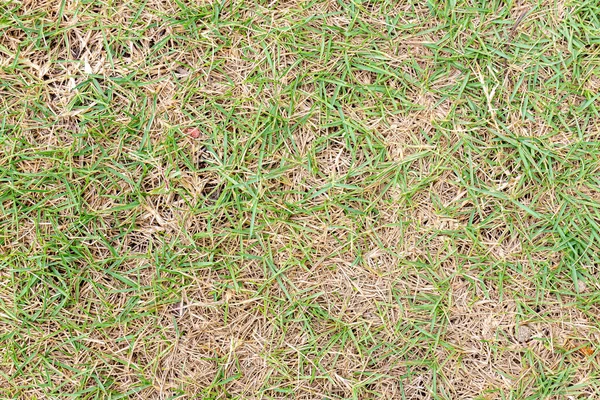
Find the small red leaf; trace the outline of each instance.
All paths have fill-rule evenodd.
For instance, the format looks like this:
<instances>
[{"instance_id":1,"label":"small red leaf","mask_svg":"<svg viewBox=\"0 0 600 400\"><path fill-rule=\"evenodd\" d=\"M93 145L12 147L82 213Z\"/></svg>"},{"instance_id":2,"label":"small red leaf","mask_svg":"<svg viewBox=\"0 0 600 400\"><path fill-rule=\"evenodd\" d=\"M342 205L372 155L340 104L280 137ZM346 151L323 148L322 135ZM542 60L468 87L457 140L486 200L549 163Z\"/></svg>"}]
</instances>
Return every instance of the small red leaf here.
<instances>
[{"instance_id":1,"label":"small red leaf","mask_svg":"<svg viewBox=\"0 0 600 400\"><path fill-rule=\"evenodd\" d=\"M594 353L594 349L589 346L586 346L581 348L580 347L579 351L582 355L587 356L592 356Z\"/></svg>"},{"instance_id":2,"label":"small red leaf","mask_svg":"<svg viewBox=\"0 0 600 400\"><path fill-rule=\"evenodd\" d=\"M195 127L192 127L184 129L184 133L188 135L192 138L196 139L200 137L200 133L201 134L199 129Z\"/></svg>"}]
</instances>

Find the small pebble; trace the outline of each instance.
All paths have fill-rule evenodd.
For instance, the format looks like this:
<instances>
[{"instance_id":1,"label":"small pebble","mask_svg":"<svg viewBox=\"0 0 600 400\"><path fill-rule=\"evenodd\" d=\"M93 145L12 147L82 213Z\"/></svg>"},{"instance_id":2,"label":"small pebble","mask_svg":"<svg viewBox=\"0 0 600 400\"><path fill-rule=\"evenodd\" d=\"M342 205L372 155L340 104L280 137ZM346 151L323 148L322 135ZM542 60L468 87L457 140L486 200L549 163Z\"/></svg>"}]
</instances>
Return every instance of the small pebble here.
<instances>
[{"instance_id":1,"label":"small pebble","mask_svg":"<svg viewBox=\"0 0 600 400\"><path fill-rule=\"evenodd\" d=\"M516 328L516 338L518 342L522 343L526 342L530 340L533 334L533 330L528 326L526 325L522 325Z\"/></svg>"}]
</instances>

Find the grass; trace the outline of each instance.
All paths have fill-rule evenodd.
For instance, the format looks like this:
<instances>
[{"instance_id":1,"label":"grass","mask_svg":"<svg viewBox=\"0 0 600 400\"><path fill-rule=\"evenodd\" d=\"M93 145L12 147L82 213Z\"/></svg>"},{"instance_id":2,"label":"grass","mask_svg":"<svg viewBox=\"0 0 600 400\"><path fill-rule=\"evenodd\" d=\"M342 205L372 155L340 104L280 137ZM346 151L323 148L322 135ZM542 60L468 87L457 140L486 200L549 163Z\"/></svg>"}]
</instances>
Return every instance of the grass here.
<instances>
[{"instance_id":1,"label":"grass","mask_svg":"<svg viewBox=\"0 0 600 400\"><path fill-rule=\"evenodd\" d=\"M408 3L391 1L199 1L3 1L0 5L0 340L0 398L149 399L299 398L314 399L570 399L600 397L599 354L600 182L600 56L600 7L596 1L433 1ZM201 130L198 139L189 136L191 127Z\"/></svg>"}]
</instances>

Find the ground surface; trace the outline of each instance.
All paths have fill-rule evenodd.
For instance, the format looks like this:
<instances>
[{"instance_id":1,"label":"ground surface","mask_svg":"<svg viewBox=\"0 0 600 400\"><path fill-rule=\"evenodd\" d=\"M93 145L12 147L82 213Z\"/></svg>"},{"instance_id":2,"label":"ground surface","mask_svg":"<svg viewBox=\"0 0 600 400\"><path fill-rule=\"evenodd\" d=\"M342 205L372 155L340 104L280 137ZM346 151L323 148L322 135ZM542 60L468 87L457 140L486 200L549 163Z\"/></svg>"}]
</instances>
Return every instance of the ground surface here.
<instances>
[{"instance_id":1,"label":"ground surface","mask_svg":"<svg viewBox=\"0 0 600 400\"><path fill-rule=\"evenodd\" d=\"M600 139L598 105L600 78L600 7L597 1L358 1L126 1L1 1L0 12L0 398L90 398L517 399L600 398L599 355Z\"/></svg>"}]
</instances>

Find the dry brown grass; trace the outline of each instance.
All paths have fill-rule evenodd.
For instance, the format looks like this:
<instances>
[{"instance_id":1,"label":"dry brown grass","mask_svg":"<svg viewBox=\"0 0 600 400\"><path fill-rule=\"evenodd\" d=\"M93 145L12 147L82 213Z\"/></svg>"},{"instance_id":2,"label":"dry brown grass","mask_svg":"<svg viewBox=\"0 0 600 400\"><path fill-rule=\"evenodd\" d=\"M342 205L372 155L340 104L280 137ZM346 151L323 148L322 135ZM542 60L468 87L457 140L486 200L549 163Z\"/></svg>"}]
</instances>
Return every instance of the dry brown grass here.
<instances>
[{"instance_id":1,"label":"dry brown grass","mask_svg":"<svg viewBox=\"0 0 600 400\"><path fill-rule=\"evenodd\" d=\"M594 94L598 89L597 49L585 41L598 32L593 5L522 2L508 6L461 4L409 5L384 1L341 5L333 1L247 4L241 1L180 3L154 0L142 3L20 1L1 5L0 73L0 341L6 349L0 363L0 393L8 398L57 398L68 394L77 398L210 398L569 399L598 397L598 212L598 115ZM530 11L506 46L510 25L525 9ZM193 126L201 130L199 139L185 133Z\"/></svg>"}]
</instances>

